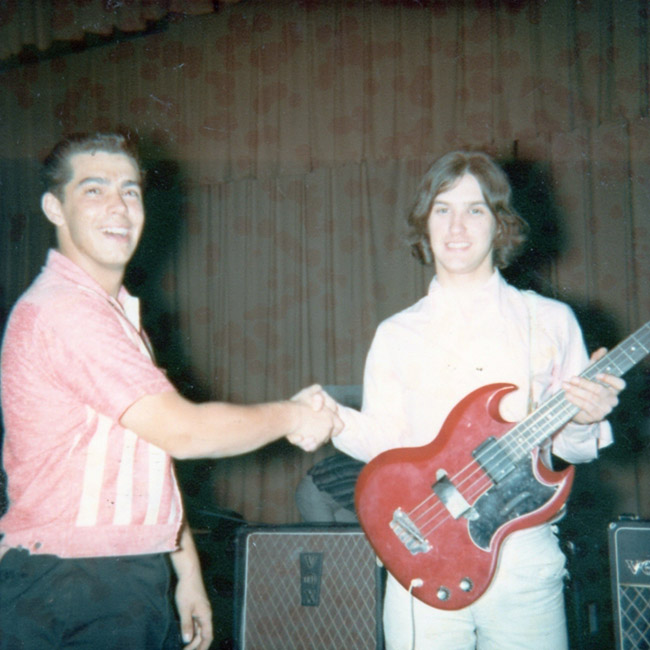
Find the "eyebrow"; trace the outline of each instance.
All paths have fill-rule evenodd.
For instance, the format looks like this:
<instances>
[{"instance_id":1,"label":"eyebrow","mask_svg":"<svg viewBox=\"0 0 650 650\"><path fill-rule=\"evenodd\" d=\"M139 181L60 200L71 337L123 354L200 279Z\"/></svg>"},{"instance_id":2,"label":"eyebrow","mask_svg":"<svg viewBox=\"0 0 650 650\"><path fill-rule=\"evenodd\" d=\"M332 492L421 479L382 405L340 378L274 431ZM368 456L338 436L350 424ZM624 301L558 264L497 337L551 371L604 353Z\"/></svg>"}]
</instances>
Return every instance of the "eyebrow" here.
<instances>
[{"instance_id":1,"label":"eyebrow","mask_svg":"<svg viewBox=\"0 0 650 650\"><path fill-rule=\"evenodd\" d=\"M486 201L484 200L478 200L476 201L472 201L467 203L467 205L482 205L486 206L488 205ZM447 201L436 199L434 199L434 204L439 203L446 205L447 205L451 204Z\"/></svg>"},{"instance_id":2,"label":"eyebrow","mask_svg":"<svg viewBox=\"0 0 650 650\"><path fill-rule=\"evenodd\" d=\"M94 183L102 185L106 185L110 184L109 179L100 176L92 177L93 176L83 178L77 183L77 187L81 187L85 185ZM139 187L142 185L138 180L128 179L121 183L120 187Z\"/></svg>"}]
</instances>

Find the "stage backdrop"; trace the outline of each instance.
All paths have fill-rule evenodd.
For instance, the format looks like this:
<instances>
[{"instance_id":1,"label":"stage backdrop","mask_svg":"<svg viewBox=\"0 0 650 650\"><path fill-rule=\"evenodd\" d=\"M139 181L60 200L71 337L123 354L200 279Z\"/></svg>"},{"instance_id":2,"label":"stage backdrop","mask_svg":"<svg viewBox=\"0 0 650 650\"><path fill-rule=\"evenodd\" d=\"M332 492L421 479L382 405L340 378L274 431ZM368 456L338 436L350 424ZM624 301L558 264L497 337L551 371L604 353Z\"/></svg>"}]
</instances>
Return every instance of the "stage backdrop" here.
<instances>
[{"instance_id":1,"label":"stage backdrop","mask_svg":"<svg viewBox=\"0 0 650 650\"><path fill-rule=\"evenodd\" d=\"M436 156L455 148L484 149L498 158L512 175L519 211L532 222L532 244L511 275L514 281L571 302L582 321L589 346L611 345L650 318L650 159L648 17L646 2L574 1L489 2L246 0L236 3L147 2L3 3L0 13L0 303L3 317L40 268L53 235L39 212L38 161L58 137L73 131L125 128L138 136L149 172L147 230L128 277L129 287L145 299L145 318L160 361L186 396L248 402L288 397L311 382L340 385L361 384L365 356L378 322L421 297L433 273L413 261L403 241L403 222L421 175ZM191 465L186 490L217 507L231 509L253 522L296 522L293 490L309 466L332 450L306 455L281 442L246 457ZM634 374L615 423L618 442L597 464L579 471L576 502L603 519L625 511L650 516L647 365Z\"/></svg>"}]
</instances>

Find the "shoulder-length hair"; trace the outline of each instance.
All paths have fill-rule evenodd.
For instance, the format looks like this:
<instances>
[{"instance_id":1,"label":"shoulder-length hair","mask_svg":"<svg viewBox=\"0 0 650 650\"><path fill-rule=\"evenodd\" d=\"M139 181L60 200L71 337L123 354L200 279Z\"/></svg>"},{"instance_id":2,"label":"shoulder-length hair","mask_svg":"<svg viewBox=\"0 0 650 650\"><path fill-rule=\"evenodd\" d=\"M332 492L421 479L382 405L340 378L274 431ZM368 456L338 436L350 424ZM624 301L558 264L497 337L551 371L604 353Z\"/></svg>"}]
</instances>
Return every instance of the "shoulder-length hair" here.
<instances>
[{"instance_id":1,"label":"shoulder-length hair","mask_svg":"<svg viewBox=\"0 0 650 650\"><path fill-rule=\"evenodd\" d=\"M497 227L493 248L493 263L499 269L505 268L515 257L526 240L528 225L515 211L511 204L511 187L505 172L486 154L479 152L456 151L445 155L433 163L422 179L412 208L407 217L408 230L407 237L415 257L425 264L434 264L433 253L431 249L428 224L432 206L437 195L452 187L459 178L469 173L477 179L486 203L496 220Z\"/></svg>"}]
</instances>

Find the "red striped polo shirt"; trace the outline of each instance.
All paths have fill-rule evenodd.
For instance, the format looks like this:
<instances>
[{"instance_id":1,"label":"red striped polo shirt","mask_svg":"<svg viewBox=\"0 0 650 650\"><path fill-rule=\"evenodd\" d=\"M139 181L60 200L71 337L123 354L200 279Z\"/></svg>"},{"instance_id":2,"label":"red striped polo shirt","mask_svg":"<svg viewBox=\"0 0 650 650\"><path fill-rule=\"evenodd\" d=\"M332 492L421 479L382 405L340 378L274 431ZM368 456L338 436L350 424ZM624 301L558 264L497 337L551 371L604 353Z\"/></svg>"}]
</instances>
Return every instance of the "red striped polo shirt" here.
<instances>
[{"instance_id":1,"label":"red striped polo shirt","mask_svg":"<svg viewBox=\"0 0 650 650\"><path fill-rule=\"evenodd\" d=\"M0 521L1 544L64 557L112 556L165 552L175 550L182 517L182 506L171 460L167 453L121 426L119 420L126 409L144 395L174 390L164 373L154 364L145 335L140 330L138 301L123 288L115 301L90 276L57 251L50 251L45 268L12 310L3 343L1 375L2 403L5 432L3 459L8 479L9 510Z\"/></svg>"}]
</instances>

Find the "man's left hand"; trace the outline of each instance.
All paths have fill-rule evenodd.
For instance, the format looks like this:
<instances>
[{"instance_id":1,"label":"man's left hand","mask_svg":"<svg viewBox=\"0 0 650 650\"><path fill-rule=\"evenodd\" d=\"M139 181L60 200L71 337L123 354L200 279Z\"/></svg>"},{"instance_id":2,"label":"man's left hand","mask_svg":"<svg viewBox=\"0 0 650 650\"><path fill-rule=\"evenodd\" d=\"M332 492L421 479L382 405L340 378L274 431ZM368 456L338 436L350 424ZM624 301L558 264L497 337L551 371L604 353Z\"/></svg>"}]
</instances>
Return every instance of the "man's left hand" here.
<instances>
[{"instance_id":1,"label":"man's left hand","mask_svg":"<svg viewBox=\"0 0 650 650\"><path fill-rule=\"evenodd\" d=\"M579 377L574 377L564 382L563 386L567 400L581 409L573 418L573 422L587 425L602 421L619 403L618 395L626 386L624 379L600 372L593 381ZM606 348L601 348L593 353L590 360L592 364L602 358L607 352Z\"/></svg>"},{"instance_id":2,"label":"man's left hand","mask_svg":"<svg viewBox=\"0 0 650 650\"><path fill-rule=\"evenodd\" d=\"M187 576L179 575L178 584L176 590L176 604L180 619L181 631L184 644L184 650L208 650L213 640L212 615L211 608L202 580L193 580L191 575Z\"/></svg>"}]
</instances>

